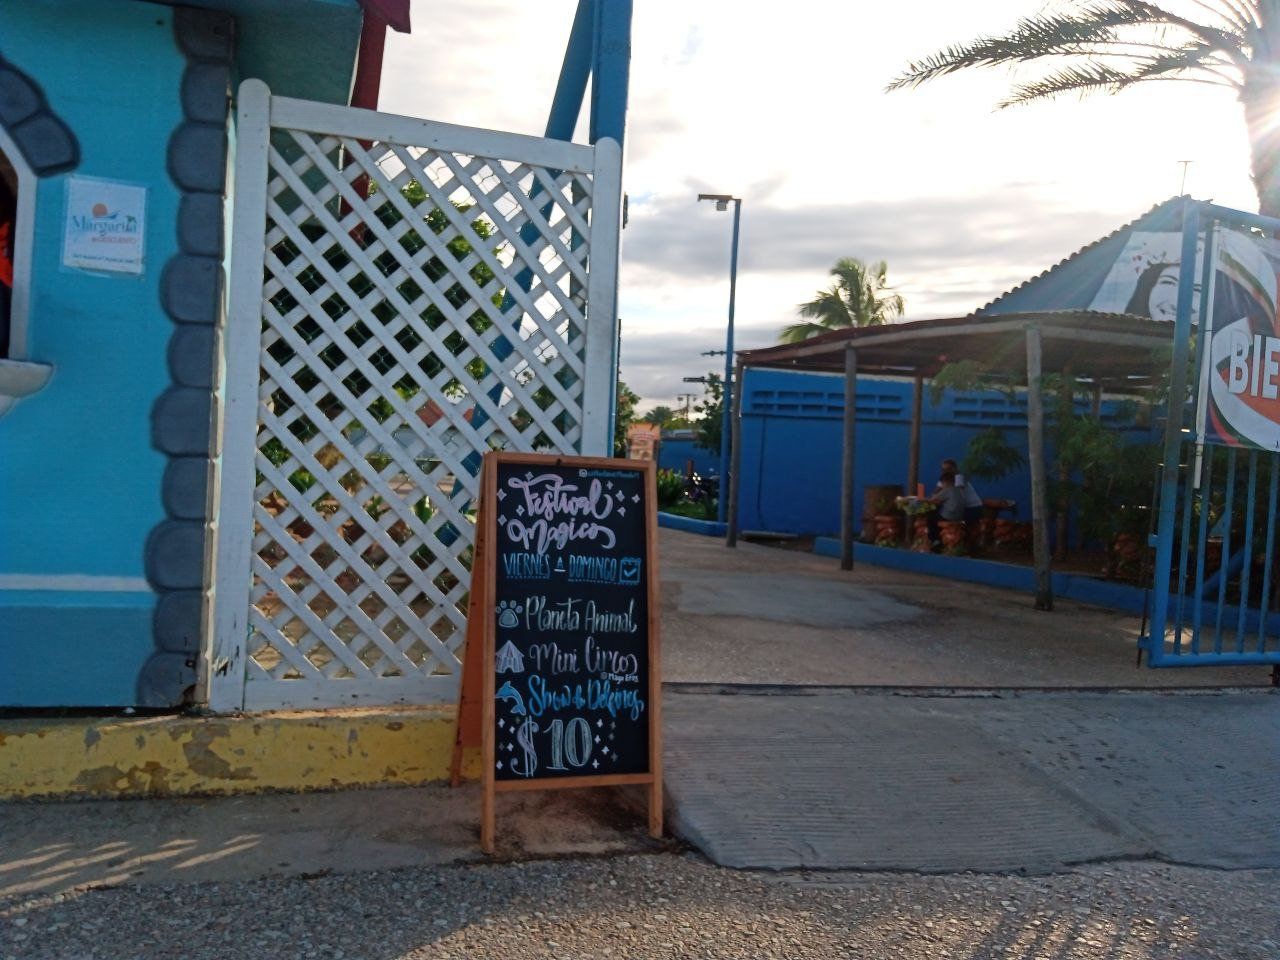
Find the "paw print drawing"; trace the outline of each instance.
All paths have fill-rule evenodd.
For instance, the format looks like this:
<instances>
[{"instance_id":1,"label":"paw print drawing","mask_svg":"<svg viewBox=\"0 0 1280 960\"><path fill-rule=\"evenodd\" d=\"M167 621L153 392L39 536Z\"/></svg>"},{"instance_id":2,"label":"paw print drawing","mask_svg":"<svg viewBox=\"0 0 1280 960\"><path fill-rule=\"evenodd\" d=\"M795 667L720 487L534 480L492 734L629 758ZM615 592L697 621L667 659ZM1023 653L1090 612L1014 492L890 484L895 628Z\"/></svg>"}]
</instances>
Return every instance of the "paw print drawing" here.
<instances>
[{"instance_id":1,"label":"paw print drawing","mask_svg":"<svg viewBox=\"0 0 1280 960\"><path fill-rule=\"evenodd\" d=\"M497 622L499 627L510 629L519 626L518 615L523 612L523 606L516 601L501 601L497 608Z\"/></svg>"}]
</instances>

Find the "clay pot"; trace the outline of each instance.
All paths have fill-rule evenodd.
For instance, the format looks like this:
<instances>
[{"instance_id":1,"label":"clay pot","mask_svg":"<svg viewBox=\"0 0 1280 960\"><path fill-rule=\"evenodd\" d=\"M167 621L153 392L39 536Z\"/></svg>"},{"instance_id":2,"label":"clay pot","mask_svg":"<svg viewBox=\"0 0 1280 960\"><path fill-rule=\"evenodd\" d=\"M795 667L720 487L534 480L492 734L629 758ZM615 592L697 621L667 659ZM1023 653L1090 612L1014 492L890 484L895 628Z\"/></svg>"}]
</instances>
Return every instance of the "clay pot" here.
<instances>
[{"instance_id":1,"label":"clay pot","mask_svg":"<svg viewBox=\"0 0 1280 960\"><path fill-rule=\"evenodd\" d=\"M939 521L939 532L942 545L946 550L953 551L963 548L965 541L965 524L961 521L944 521Z\"/></svg>"},{"instance_id":2,"label":"clay pot","mask_svg":"<svg viewBox=\"0 0 1280 960\"><path fill-rule=\"evenodd\" d=\"M924 516L912 518L911 525L912 535L911 550L915 552L930 553L932 549L929 534L927 521Z\"/></svg>"},{"instance_id":3,"label":"clay pot","mask_svg":"<svg viewBox=\"0 0 1280 960\"><path fill-rule=\"evenodd\" d=\"M1138 536L1128 533L1117 533L1114 538L1113 546L1117 560L1122 563L1137 561L1141 555L1141 547Z\"/></svg>"},{"instance_id":4,"label":"clay pot","mask_svg":"<svg viewBox=\"0 0 1280 960\"><path fill-rule=\"evenodd\" d=\"M902 540L902 518L897 515L882 514L874 516L875 544L885 546L889 545L896 546Z\"/></svg>"},{"instance_id":5,"label":"clay pot","mask_svg":"<svg viewBox=\"0 0 1280 960\"><path fill-rule=\"evenodd\" d=\"M995 518L992 530L992 535L994 542L997 546L1011 546L1017 542L1017 524L1014 520L1007 518Z\"/></svg>"}]
</instances>

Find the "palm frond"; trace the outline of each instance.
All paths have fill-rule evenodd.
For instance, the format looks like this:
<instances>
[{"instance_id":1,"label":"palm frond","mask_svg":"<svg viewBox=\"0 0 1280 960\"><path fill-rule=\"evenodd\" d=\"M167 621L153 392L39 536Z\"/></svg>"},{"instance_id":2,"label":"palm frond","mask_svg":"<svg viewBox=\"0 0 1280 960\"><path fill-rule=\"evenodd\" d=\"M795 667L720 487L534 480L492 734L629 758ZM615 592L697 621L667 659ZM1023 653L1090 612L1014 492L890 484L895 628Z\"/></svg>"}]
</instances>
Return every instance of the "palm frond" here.
<instances>
[{"instance_id":1,"label":"palm frond","mask_svg":"<svg viewBox=\"0 0 1280 960\"><path fill-rule=\"evenodd\" d=\"M844 298L839 283L826 290L819 291L813 300L798 305L797 310L799 315L824 326L831 327L851 324L850 312Z\"/></svg>"},{"instance_id":2,"label":"palm frond","mask_svg":"<svg viewBox=\"0 0 1280 960\"><path fill-rule=\"evenodd\" d=\"M1043 15L1021 19L1006 36L983 36L969 43L950 46L927 58L909 63L905 71L887 85L888 90L914 87L928 80L972 67L1024 62L1047 56L1078 53L1080 45L1105 43L1118 39L1116 28L1152 23L1145 10L1134 11L1133 0L1112 0L1112 2L1091 4L1071 13Z\"/></svg>"},{"instance_id":3,"label":"palm frond","mask_svg":"<svg viewBox=\"0 0 1280 960\"><path fill-rule=\"evenodd\" d=\"M798 343L823 333L829 332L831 328L815 323L800 322L786 326L779 332L779 343Z\"/></svg>"},{"instance_id":4,"label":"palm frond","mask_svg":"<svg viewBox=\"0 0 1280 960\"><path fill-rule=\"evenodd\" d=\"M1227 13L1215 11L1230 26L1226 28L1200 23L1166 10L1146 0L1107 0L1084 5L1067 13L1041 15L1020 20L1006 36L983 36L969 43L950 46L929 57L909 63L905 71L886 85L889 91L917 86L927 81L965 69L1026 62L1053 57L1126 57L1137 45L1155 51L1184 51L1195 45L1206 51L1220 53L1241 69L1249 63L1249 27L1234 18L1235 6ZM1171 40L1154 43L1135 39L1127 29L1140 27L1179 30L1184 38L1180 44ZM1107 87L1108 83L1086 69L1081 92ZM1025 102L1025 98L1014 96L1012 102Z\"/></svg>"},{"instance_id":5,"label":"palm frond","mask_svg":"<svg viewBox=\"0 0 1280 960\"><path fill-rule=\"evenodd\" d=\"M1257 27L1254 17L1254 11L1249 8L1247 4L1233 0L1217 0L1213 3L1203 0L1188 0L1193 4L1212 16L1218 16L1235 31L1239 31L1242 35Z\"/></svg>"},{"instance_id":6,"label":"palm frond","mask_svg":"<svg viewBox=\"0 0 1280 960\"><path fill-rule=\"evenodd\" d=\"M1172 72L1202 70L1214 72L1214 66L1222 64L1222 60L1215 60L1215 50L1204 44L1190 44L1180 49L1171 50L1139 59L1133 71L1133 82L1156 78Z\"/></svg>"},{"instance_id":7,"label":"palm frond","mask_svg":"<svg viewBox=\"0 0 1280 960\"><path fill-rule=\"evenodd\" d=\"M1180 28L1205 43L1222 50L1238 49L1246 45L1248 39L1246 30L1229 30L1201 23L1178 15L1145 0L1115 0L1120 4L1130 7L1145 17L1144 22L1152 24L1163 24Z\"/></svg>"},{"instance_id":8,"label":"palm frond","mask_svg":"<svg viewBox=\"0 0 1280 960\"><path fill-rule=\"evenodd\" d=\"M1035 80L1014 86L1007 97L997 105L1002 108L1030 103L1072 93L1084 96L1099 93L1115 94L1137 83L1152 80L1183 80L1232 87L1236 86L1236 81L1200 61L1196 55L1184 50L1163 56L1135 58L1128 69L1119 69L1108 64L1094 61L1062 68ZM1170 75L1194 70L1207 72L1219 78L1215 80Z\"/></svg>"}]
</instances>

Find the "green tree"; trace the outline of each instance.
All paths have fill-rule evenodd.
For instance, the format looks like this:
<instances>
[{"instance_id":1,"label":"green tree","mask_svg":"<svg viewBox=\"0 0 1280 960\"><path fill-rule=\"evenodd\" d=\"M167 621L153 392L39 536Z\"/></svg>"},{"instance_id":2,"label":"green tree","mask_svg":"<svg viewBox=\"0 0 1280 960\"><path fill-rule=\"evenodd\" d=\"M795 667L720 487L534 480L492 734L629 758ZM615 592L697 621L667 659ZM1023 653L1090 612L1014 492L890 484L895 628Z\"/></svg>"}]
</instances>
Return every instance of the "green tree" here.
<instances>
[{"instance_id":1,"label":"green tree","mask_svg":"<svg viewBox=\"0 0 1280 960\"><path fill-rule=\"evenodd\" d=\"M1046 427L1053 458L1047 463L1048 491L1058 529L1057 541L1059 559L1067 553L1067 516L1074 510L1081 541L1102 543L1111 554L1114 533L1140 533L1146 516L1141 511L1153 501L1153 472L1161 452L1158 444L1133 442L1124 437L1124 428L1136 422L1140 408L1134 402L1116 406L1116 417L1106 424L1091 414L1092 393L1076 378L1054 373L1041 376L1040 387L1046 413ZM979 432L970 440L961 462L962 471L975 477L997 479L1015 470L1024 462L1021 453L997 427ZM997 390L1014 400L1018 386L983 363L965 360L946 364L932 377L931 396L936 405L946 390L965 391Z\"/></svg>"},{"instance_id":2,"label":"green tree","mask_svg":"<svg viewBox=\"0 0 1280 960\"><path fill-rule=\"evenodd\" d=\"M1171 2L1156 3L1145 0L1057 0L1044 12L1022 19L1003 36L981 36L972 41L952 46L912 63L887 86L889 90L908 88L967 68L1042 63L1047 67L1041 76L1014 85L1000 107L1053 98L1061 94L1117 93L1139 83L1162 80L1218 85L1233 90L1241 104L1252 155L1252 174L1262 214L1280 217L1280 126L1275 123L1276 104L1280 101L1280 4L1275 0L1189 0L1187 17L1175 11Z\"/></svg>"},{"instance_id":3,"label":"green tree","mask_svg":"<svg viewBox=\"0 0 1280 960\"><path fill-rule=\"evenodd\" d=\"M693 422L696 445L711 451L720 452L721 446L723 411L723 380L719 375L709 372L706 377L703 400L693 406L695 411L701 417Z\"/></svg>"},{"instance_id":4,"label":"green tree","mask_svg":"<svg viewBox=\"0 0 1280 960\"><path fill-rule=\"evenodd\" d=\"M677 415L670 407L663 405L658 405L653 408L645 415L644 419L655 426L660 429L668 428L671 423L675 420Z\"/></svg>"},{"instance_id":5,"label":"green tree","mask_svg":"<svg viewBox=\"0 0 1280 960\"><path fill-rule=\"evenodd\" d=\"M640 398L620 378L617 382L616 412L614 442L614 456L626 458L627 454L627 429L636 421L635 408Z\"/></svg>"},{"instance_id":6,"label":"green tree","mask_svg":"<svg viewBox=\"0 0 1280 960\"><path fill-rule=\"evenodd\" d=\"M798 313L804 320L784 327L779 336L780 343L797 343L836 329L879 325L896 320L905 311L902 295L892 292L887 280L887 264L883 261L867 264L855 258L847 257L838 260L829 272L836 279L827 289L818 291L814 299L798 306Z\"/></svg>"}]
</instances>

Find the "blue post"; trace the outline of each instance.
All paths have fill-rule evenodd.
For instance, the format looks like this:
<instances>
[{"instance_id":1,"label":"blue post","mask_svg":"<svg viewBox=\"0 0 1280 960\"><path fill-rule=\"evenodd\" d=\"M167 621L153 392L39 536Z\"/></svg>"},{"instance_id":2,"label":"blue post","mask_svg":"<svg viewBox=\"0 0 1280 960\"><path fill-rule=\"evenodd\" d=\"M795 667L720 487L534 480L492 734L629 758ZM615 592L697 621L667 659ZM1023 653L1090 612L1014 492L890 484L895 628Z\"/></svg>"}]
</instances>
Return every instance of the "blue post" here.
<instances>
[{"instance_id":1,"label":"blue post","mask_svg":"<svg viewBox=\"0 0 1280 960\"><path fill-rule=\"evenodd\" d=\"M603 138L614 138L621 146L625 141L626 115L628 100L632 10L632 0L595 0L594 54L589 140L594 143Z\"/></svg>"},{"instance_id":2,"label":"blue post","mask_svg":"<svg viewBox=\"0 0 1280 960\"><path fill-rule=\"evenodd\" d=\"M1188 198L1183 207L1182 236L1179 285L1165 435L1156 549L1154 605L1147 641L1148 665L1159 666L1169 660L1164 648L1169 596L1169 573L1173 568L1173 547L1187 392L1186 371L1190 345L1192 300L1194 295L1197 244L1202 212L1201 205ZM1181 655L1176 661L1183 662L1188 655Z\"/></svg>"},{"instance_id":3,"label":"blue post","mask_svg":"<svg viewBox=\"0 0 1280 960\"><path fill-rule=\"evenodd\" d=\"M589 78L592 72L596 7L595 0L579 0L570 32L555 93L545 129L545 137L571 141L581 110Z\"/></svg>"},{"instance_id":4,"label":"blue post","mask_svg":"<svg viewBox=\"0 0 1280 960\"><path fill-rule=\"evenodd\" d=\"M724 378L722 388L722 431L720 455L720 473L718 503L718 522L726 523L729 485L731 431L733 394L734 326L737 265L739 238L741 199L734 198L734 214L731 255L730 284Z\"/></svg>"},{"instance_id":5,"label":"blue post","mask_svg":"<svg viewBox=\"0 0 1280 960\"><path fill-rule=\"evenodd\" d=\"M592 144L603 138L611 138L624 146L628 100L633 0L595 0L595 13L589 139ZM611 359L615 388L610 393L609 424L609 442L611 455L617 415L617 382L620 360L618 317L613 317L615 336Z\"/></svg>"}]
</instances>

